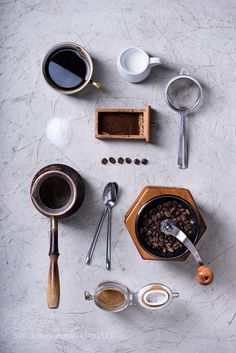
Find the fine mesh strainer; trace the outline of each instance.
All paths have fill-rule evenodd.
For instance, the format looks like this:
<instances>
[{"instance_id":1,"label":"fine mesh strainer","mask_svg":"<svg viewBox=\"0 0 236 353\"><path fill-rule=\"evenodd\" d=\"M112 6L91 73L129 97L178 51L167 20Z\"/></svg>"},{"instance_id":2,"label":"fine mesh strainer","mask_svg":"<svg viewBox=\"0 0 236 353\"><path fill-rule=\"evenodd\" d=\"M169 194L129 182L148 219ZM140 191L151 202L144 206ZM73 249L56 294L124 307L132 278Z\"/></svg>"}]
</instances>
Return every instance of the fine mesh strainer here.
<instances>
[{"instance_id":1,"label":"fine mesh strainer","mask_svg":"<svg viewBox=\"0 0 236 353\"><path fill-rule=\"evenodd\" d=\"M202 96L202 88L200 84L196 79L191 76L186 68L182 68L180 75L175 77L168 82L165 92L165 98L169 106L174 110L180 114L181 120L179 140L178 159L177 165L181 169L186 169L188 166L187 137L186 139L186 114L194 110L199 104L201 100Z\"/></svg>"}]
</instances>

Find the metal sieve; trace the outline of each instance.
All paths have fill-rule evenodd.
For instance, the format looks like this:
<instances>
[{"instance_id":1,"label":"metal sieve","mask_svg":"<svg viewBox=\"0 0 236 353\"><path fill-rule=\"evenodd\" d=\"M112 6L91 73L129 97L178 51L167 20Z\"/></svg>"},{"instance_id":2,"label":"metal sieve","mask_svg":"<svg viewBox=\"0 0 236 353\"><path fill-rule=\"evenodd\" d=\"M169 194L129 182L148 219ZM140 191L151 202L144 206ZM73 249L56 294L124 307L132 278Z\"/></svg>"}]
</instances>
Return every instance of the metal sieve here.
<instances>
[{"instance_id":1,"label":"metal sieve","mask_svg":"<svg viewBox=\"0 0 236 353\"><path fill-rule=\"evenodd\" d=\"M170 108L179 113L181 118L178 154L178 160L177 164L179 168L184 169L188 168L187 136L186 138L186 114L194 110L199 104L201 100L202 96L202 88L200 84L196 79L191 76L186 68L182 68L180 75L175 77L168 82L165 92L165 97L166 101Z\"/></svg>"}]
</instances>

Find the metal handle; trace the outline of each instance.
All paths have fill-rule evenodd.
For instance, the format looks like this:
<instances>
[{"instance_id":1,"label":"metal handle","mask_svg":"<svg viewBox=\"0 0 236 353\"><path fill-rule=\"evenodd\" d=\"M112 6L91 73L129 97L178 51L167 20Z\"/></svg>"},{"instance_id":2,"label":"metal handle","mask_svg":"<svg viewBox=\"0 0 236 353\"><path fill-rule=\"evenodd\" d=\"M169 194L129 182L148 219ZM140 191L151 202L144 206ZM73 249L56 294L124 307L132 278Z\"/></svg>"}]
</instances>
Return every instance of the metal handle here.
<instances>
[{"instance_id":1,"label":"metal handle","mask_svg":"<svg viewBox=\"0 0 236 353\"><path fill-rule=\"evenodd\" d=\"M187 146L186 127L186 118L184 113L181 113L181 121L180 128L179 143L178 156L178 160L177 164L180 169L185 169L188 167L187 152Z\"/></svg>"},{"instance_id":2,"label":"metal handle","mask_svg":"<svg viewBox=\"0 0 236 353\"><path fill-rule=\"evenodd\" d=\"M84 295L85 300L94 300L94 294L93 296L90 292L86 291L85 290Z\"/></svg>"},{"instance_id":3,"label":"metal handle","mask_svg":"<svg viewBox=\"0 0 236 353\"><path fill-rule=\"evenodd\" d=\"M111 210L109 207L108 212L108 216L107 233L107 239L106 256L106 266L107 270L110 270L111 268Z\"/></svg>"},{"instance_id":4,"label":"metal handle","mask_svg":"<svg viewBox=\"0 0 236 353\"><path fill-rule=\"evenodd\" d=\"M96 88L99 89L102 87L102 84L98 82L91 80L90 79L89 83Z\"/></svg>"},{"instance_id":5,"label":"metal handle","mask_svg":"<svg viewBox=\"0 0 236 353\"><path fill-rule=\"evenodd\" d=\"M195 246L192 242L183 231L178 228L170 219L167 219L161 222L161 230L164 234L169 235L171 235L178 239L179 241L185 245L192 254L196 260L200 267L203 263L202 260Z\"/></svg>"},{"instance_id":6,"label":"metal handle","mask_svg":"<svg viewBox=\"0 0 236 353\"><path fill-rule=\"evenodd\" d=\"M107 212L108 208L106 207L103 212L102 216L99 223L93 240L90 247L85 261L87 265L89 265L91 261L93 254L101 229Z\"/></svg>"}]
</instances>

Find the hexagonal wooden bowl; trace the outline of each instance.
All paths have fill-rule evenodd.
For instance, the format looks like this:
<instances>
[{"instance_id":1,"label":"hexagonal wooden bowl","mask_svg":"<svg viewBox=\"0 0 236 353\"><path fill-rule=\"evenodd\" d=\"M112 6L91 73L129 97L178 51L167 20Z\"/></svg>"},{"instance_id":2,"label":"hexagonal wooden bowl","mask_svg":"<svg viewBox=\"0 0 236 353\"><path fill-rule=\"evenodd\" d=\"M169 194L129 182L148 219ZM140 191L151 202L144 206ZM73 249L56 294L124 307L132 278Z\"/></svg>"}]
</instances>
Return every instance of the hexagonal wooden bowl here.
<instances>
[{"instance_id":1,"label":"hexagonal wooden bowl","mask_svg":"<svg viewBox=\"0 0 236 353\"><path fill-rule=\"evenodd\" d=\"M206 225L196 204L193 197L188 189L183 188L169 187L150 186L146 186L143 190L130 208L128 212L126 213L124 222L130 235L142 258L146 260L157 260L162 261L163 259L157 258L153 255L149 254L140 244L136 236L135 229L135 224L138 213L142 206L148 201L153 198L157 196L164 195L172 195L181 197L191 204L197 213L200 221L199 236L196 242L197 243L204 233L206 229ZM188 252L177 259L168 259L168 261L181 261L181 262L186 260L190 253Z\"/></svg>"}]
</instances>

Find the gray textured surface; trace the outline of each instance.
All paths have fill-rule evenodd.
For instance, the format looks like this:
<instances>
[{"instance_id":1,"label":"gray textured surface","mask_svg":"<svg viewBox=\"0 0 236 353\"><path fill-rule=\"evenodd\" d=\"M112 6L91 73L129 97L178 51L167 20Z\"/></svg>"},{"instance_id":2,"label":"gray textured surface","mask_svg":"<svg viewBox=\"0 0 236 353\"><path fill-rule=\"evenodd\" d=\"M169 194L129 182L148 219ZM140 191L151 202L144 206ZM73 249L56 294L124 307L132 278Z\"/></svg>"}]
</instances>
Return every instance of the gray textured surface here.
<instances>
[{"instance_id":1,"label":"gray textured surface","mask_svg":"<svg viewBox=\"0 0 236 353\"><path fill-rule=\"evenodd\" d=\"M1 197L1 322L1 353L78 352L125 352L145 352L231 353L235 351L236 306L235 301L235 195L236 129L235 120L236 66L236 14L235 1L226 0L134 1L61 1L18 1L0 0L1 18L1 110L0 133L1 177L0 181ZM142 261L123 225L124 214L146 184L187 187L191 190L202 210L208 229L198 246L203 257L215 271L216 282L208 288L199 287L194 278L196 266L191 256L185 264L169 264ZM49 311L46 304L46 291L48 264L48 238L49 222L34 209L29 198L29 188L32 177L38 169L52 162L66 163L78 170L86 181L86 200L76 216L60 224L60 241L61 305L57 311ZM94 78L103 82L104 90L98 91L91 88L78 98L61 95L46 85L41 73L41 63L47 48L60 41L74 41L86 47L96 61ZM180 297L166 311L155 313L144 312L137 309L127 310L119 314L109 314L98 310L93 303L83 301L83 290L94 289L99 282L108 279L120 280L134 290L150 282L163 282L180 293ZM167 108L163 98L164 87L169 79L176 74L183 65L204 85L204 101L201 109L189 118L190 152L189 170L183 171L176 169L178 116ZM94 107L145 107L148 103L156 110L157 127L153 131L153 144L97 141L94 137ZM84 260L102 209L101 195L105 182L116 179L121 188L119 204L114 210L113 225L112 272L105 271L105 232L101 235L92 265L86 267ZM165 67L153 69L151 77L141 84L133 85L122 80L116 72L115 62L118 54L125 46L139 46L152 54L161 56ZM62 150L53 147L44 136L47 120L54 116L71 118L74 131L73 144ZM149 166L101 166L100 158L111 155L150 158Z\"/></svg>"}]
</instances>

